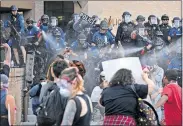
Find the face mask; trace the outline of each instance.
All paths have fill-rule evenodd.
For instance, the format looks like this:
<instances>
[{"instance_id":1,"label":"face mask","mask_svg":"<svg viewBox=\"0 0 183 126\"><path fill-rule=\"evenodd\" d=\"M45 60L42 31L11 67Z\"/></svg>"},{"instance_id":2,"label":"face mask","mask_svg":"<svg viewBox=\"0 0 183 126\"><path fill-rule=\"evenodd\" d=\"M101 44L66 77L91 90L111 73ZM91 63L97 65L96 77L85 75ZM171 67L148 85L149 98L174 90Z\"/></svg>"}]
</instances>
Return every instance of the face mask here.
<instances>
[{"instance_id":1,"label":"face mask","mask_svg":"<svg viewBox=\"0 0 183 126\"><path fill-rule=\"evenodd\" d=\"M71 94L72 85L65 80L61 79L58 83L57 81L57 85L60 89L60 94L65 97L71 97L72 93Z\"/></svg>"},{"instance_id":2,"label":"face mask","mask_svg":"<svg viewBox=\"0 0 183 126\"><path fill-rule=\"evenodd\" d=\"M157 22L157 18L155 17L151 17L151 24L155 24L156 26Z\"/></svg>"},{"instance_id":3,"label":"face mask","mask_svg":"<svg viewBox=\"0 0 183 126\"><path fill-rule=\"evenodd\" d=\"M174 23L173 24L175 28L178 28L180 25L180 20L174 20Z\"/></svg>"},{"instance_id":4,"label":"face mask","mask_svg":"<svg viewBox=\"0 0 183 126\"><path fill-rule=\"evenodd\" d=\"M125 22L128 23L131 21L130 17L132 16L129 15L125 15Z\"/></svg>"},{"instance_id":5,"label":"face mask","mask_svg":"<svg viewBox=\"0 0 183 126\"><path fill-rule=\"evenodd\" d=\"M29 30L33 28L33 25L28 25L27 29Z\"/></svg>"}]
</instances>

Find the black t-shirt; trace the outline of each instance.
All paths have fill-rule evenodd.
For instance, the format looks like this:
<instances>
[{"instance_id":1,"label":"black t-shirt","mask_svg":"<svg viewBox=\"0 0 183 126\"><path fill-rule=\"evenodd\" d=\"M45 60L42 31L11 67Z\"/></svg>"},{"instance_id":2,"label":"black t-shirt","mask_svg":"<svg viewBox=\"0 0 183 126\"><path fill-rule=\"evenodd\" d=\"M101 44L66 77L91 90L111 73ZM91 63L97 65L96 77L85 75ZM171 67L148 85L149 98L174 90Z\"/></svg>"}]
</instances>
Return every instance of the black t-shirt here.
<instances>
[{"instance_id":1,"label":"black t-shirt","mask_svg":"<svg viewBox=\"0 0 183 126\"><path fill-rule=\"evenodd\" d=\"M106 115L125 115L135 117L136 113L137 102L137 98L130 85L123 86L119 85L117 86L111 87L104 89L101 96L101 104L105 107L105 111ZM148 86L146 85L134 84L134 85L136 89L137 94L143 99L147 97L148 91Z\"/></svg>"},{"instance_id":2,"label":"black t-shirt","mask_svg":"<svg viewBox=\"0 0 183 126\"><path fill-rule=\"evenodd\" d=\"M11 68L7 65L4 65L2 69L0 70L0 74L4 74L8 77L9 77L10 69Z\"/></svg>"}]
</instances>

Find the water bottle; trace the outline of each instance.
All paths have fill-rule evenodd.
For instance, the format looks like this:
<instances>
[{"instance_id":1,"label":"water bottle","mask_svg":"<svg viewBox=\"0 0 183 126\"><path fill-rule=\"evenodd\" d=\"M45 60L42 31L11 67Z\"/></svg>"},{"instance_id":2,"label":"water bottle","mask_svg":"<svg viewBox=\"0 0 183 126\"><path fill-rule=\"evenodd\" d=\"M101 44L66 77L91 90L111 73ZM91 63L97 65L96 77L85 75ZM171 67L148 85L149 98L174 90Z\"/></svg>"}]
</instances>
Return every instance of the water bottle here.
<instances>
[{"instance_id":1,"label":"water bottle","mask_svg":"<svg viewBox=\"0 0 183 126\"><path fill-rule=\"evenodd\" d=\"M11 63L11 67L14 67L14 61L12 59Z\"/></svg>"}]
</instances>

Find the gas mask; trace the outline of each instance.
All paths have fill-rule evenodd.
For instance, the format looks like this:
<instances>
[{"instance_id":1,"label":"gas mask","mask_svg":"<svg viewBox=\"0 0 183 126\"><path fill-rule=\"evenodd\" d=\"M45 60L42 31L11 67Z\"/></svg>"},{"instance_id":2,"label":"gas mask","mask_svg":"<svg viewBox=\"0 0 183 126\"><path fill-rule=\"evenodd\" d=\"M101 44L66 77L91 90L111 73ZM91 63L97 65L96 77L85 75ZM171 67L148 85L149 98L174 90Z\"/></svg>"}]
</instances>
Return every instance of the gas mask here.
<instances>
[{"instance_id":1,"label":"gas mask","mask_svg":"<svg viewBox=\"0 0 183 126\"><path fill-rule=\"evenodd\" d=\"M131 21L131 16L129 15L125 15L124 20L127 24L128 23Z\"/></svg>"},{"instance_id":2,"label":"gas mask","mask_svg":"<svg viewBox=\"0 0 183 126\"><path fill-rule=\"evenodd\" d=\"M173 27L177 28L180 27L180 20L174 20Z\"/></svg>"},{"instance_id":3,"label":"gas mask","mask_svg":"<svg viewBox=\"0 0 183 126\"><path fill-rule=\"evenodd\" d=\"M29 30L33 28L33 24L29 23L28 25L27 23L27 29Z\"/></svg>"},{"instance_id":4,"label":"gas mask","mask_svg":"<svg viewBox=\"0 0 183 126\"><path fill-rule=\"evenodd\" d=\"M46 18L42 19L42 21L43 25L47 25L49 21L47 20L49 19Z\"/></svg>"},{"instance_id":5,"label":"gas mask","mask_svg":"<svg viewBox=\"0 0 183 126\"><path fill-rule=\"evenodd\" d=\"M100 34L104 34L102 35L106 34L107 30L105 29L100 29Z\"/></svg>"}]
</instances>

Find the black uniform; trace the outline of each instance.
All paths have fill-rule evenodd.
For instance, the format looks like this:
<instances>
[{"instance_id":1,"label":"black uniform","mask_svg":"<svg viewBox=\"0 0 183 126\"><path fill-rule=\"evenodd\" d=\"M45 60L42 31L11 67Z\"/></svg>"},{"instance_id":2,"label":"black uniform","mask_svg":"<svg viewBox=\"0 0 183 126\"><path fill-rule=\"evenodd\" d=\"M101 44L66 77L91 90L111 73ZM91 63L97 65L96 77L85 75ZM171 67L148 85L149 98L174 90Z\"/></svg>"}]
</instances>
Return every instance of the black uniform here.
<instances>
[{"instance_id":1,"label":"black uniform","mask_svg":"<svg viewBox=\"0 0 183 126\"><path fill-rule=\"evenodd\" d=\"M126 47L131 47L135 45L134 41L131 39L131 34L134 29L135 24L131 22L127 23L125 22L121 22L123 23L120 23L119 27L118 27L116 36L115 41L117 44L119 40L123 46Z\"/></svg>"},{"instance_id":2,"label":"black uniform","mask_svg":"<svg viewBox=\"0 0 183 126\"><path fill-rule=\"evenodd\" d=\"M163 40L165 41L166 45L169 45L170 44L170 40L169 42L168 39L169 32L171 28L172 27L167 24L161 24L160 27L160 29L163 34Z\"/></svg>"}]
</instances>

